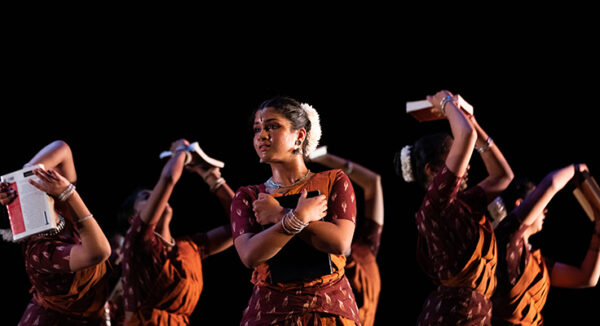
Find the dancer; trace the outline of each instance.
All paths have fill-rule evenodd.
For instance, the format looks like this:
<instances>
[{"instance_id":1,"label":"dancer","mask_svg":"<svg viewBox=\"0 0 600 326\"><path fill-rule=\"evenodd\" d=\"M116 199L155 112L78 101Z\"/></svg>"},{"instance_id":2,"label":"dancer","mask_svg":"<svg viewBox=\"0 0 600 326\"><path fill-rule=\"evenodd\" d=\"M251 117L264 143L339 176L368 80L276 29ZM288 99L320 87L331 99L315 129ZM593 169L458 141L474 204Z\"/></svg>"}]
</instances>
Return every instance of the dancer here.
<instances>
[{"instance_id":1,"label":"dancer","mask_svg":"<svg viewBox=\"0 0 600 326\"><path fill-rule=\"evenodd\" d=\"M240 325L354 325L359 323L357 306L349 283L344 274L345 254L350 249L356 216L356 205L352 183L340 169L314 173L307 169L304 158L316 148L321 135L320 123L317 112L311 106L287 97L276 97L262 103L253 114L254 146L261 162L270 165L272 176L264 184L241 187L237 192L231 207L232 232L236 249L243 263L254 270L252 278L254 289L241 321ZM321 269L309 270L294 276L294 270L274 270L275 261L281 259L305 259L312 256L330 260L329 270ZM282 207L275 198L300 193L298 201L290 207ZM315 252L286 256L286 251L297 244ZM322 194L308 198L308 192L318 190Z\"/></svg>"},{"instance_id":2,"label":"dancer","mask_svg":"<svg viewBox=\"0 0 600 326\"><path fill-rule=\"evenodd\" d=\"M396 156L396 170L408 182L415 181L426 190L425 197L416 215L419 242L417 255L420 265L438 287L429 296L418 319L418 325L490 325L492 306L490 299L496 287L495 271L497 260L496 241L490 224L483 214L488 203L507 187L513 177L512 171L499 149L492 140L479 125L474 116L462 110L451 93L447 91L441 91L427 98L436 109L441 111L449 122L453 138L445 134L435 134L422 137L412 146L405 146ZM474 187L466 189L467 172L474 147L479 152L489 175Z\"/></svg>"},{"instance_id":3,"label":"dancer","mask_svg":"<svg viewBox=\"0 0 600 326\"><path fill-rule=\"evenodd\" d=\"M544 322L541 313L547 298L550 286L569 288L582 288L595 286L600 276L600 213L596 209L594 228L587 253L580 266L574 266L550 260L542 255L540 249L533 250L529 242L529 238L542 230L547 206L554 196L576 175L588 171L586 164L573 164L549 173L536 187L532 182L524 178L516 178L500 196L509 213L496 228L499 258L498 263L498 288L493 297L493 325L540 325Z\"/></svg>"},{"instance_id":4,"label":"dancer","mask_svg":"<svg viewBox=\"0 0 600 326\"><path fill-rule=\"evenodd\" d=\"M101 325L104 320L104 305L108 296L108 278L110 267L107 262L111 249L108 241L95 218L89 211L75 187L77 176L71 149L65 141L54 141L38 152L25 166L43 164L45 168L32 170L40 181L30 181L32 185L54 198L54 208L57 213L57 229L33 235L25 239L22 244L25 261L25 268L32 286L33 296L18 325ZM7 205L16 199L16 194L4 182L0 187L0 203Z\"/></svg>"},{"instance_id":5,"label":"dancer","mask_svg":"<svg viewBox=\"0 0 600 326\"><path fill-rule=\"evenodd\" d=\"M310 160L330 168L338 168L343 169L353 183L361 187L364 195L364 211L362 216L357 218L357 228L352 241L351 252L347 256L346 275L350 281L359 310L359 318L362 326L370 326L374 325L381 286L381 280L378 265L376 259L379 249L384 220L383 192L380 175L359 164L327 152L326 147L321 147L314 152L325 152L320 156L311 155Z\"/></svg>"},{"instance_id":6,"label":"dancer","mask_svg":"<svg viewBox=\"0 0 600 326\"><path fill-rule=\"evenodd\" d=\"M124 253L123 266L123 290L125 302L125 316L127 325L188 325L190 316L195 308L203 287L202 260L208 256L219 253L232 245L230 225L221 226L206 232L174 239L169 228L173 215L173 211L168 201L176 184L181 176L188 151L179 150L188 146L189 142L183 138L172 143L171 149L174 153L164 166L160 177L153 190L142 190L136 192L125 202L122 215L128 218L131 224L123 246ZM216 192L225 208L229 206L233 197L233 192L220 175L220 171L216 168L205 170L198 166L192 160L190 169L202 175L212 190Z\"/></svg>"}]
</instances>

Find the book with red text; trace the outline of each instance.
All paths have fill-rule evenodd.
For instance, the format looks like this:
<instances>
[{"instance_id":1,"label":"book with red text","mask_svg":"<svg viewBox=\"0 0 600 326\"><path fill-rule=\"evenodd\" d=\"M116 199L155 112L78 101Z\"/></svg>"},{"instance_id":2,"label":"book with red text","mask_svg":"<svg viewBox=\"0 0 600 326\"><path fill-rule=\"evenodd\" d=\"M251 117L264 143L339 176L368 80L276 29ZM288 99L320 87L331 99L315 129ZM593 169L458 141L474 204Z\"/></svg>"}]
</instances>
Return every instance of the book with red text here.
<instances>
[{"instance_id":1,"label":"book with red text","mask_svg":"<svg viewBox=\"0 0 600 326\"><path fill-rule=\"evenodd\" d=\"M43 168L43 164L37 164L1 176L1 181L8 183L10 187L14 190L17 196L7 207L12 232L13 236L13 240L19 240L38 233L56 229L57 225L56 220L56 214L53 207L52 199L44 192L36 188L28 182L29 180L40 181L32 172L37 168Z\"/></svg>"}]
</instances>

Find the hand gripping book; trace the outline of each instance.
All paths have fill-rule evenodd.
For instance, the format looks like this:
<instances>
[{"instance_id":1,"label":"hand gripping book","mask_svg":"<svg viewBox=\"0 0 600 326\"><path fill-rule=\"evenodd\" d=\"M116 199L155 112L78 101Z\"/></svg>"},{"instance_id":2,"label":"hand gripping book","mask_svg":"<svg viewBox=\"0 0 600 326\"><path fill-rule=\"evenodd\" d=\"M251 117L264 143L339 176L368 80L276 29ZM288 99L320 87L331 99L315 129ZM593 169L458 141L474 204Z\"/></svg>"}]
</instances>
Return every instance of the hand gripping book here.
<instances>
[{"instance_id":1,"label":"hand gripping book","mask_svg":"<svg viewBox=\"0 0 600 326\"><path fill-rule=\"evenodd\" d=\"M576 187L573 191L573 195L575 196L579 203L586 213L588 217L591 221L594 221L594 214L593 207L600 211L600 188L594 178L590 175L588 171L584 171L578 178Z\"/></svg>"},{"instance_id":2,"label":"hand gripping book","mask_svg":"<svg viewBox=\"0 0 600 326\"><path fill-rule=\"evenodd\" d=\"M56 229L56 214L53 207L52 200L46 193L36 188L28 182L29 180L40 181L33 173L33 170L37 168L43 168L43 164L38 164L10 173L1 176L1 182L7 182L12 189L16 192L17 196L7 207L11 228L13 235L13 240L19 240L38 233Z\"/></svg>"},{"instance_id":3,"label":"hand gripping book","mask_svg":"<svg viewBox=\"0 0 600 326\"><path fill-rule=\"evenodd\" d=\"M412 116L420 122L432 121L444 119L445 117L441 111L433 106L433 104L427 100L421 100L417 101L406 101L406 112ZM460 95L455 95L458 99L459 107L468 113L472 115L474 111L473 110L473 106L464 100Z\"/></svg>"},{"instance_id":4,"label":"hand gripping book","mask_svg":"<svg viewBox=\"0 0 600 326\"><path fill-rule=\"evenodd\" d=\"M273 257L267 261L269 267L271 284L291 282L317 278L332 273L332 267L331 258L329 254L318 250L304 241L299 236L295 236ZM282 207L294 209L296 207L300 194L275 197ZM320 191L312 191L307 194L307 198L319 195Z\"/></svg>"},{"instance_id":5,"label":"hand gripping book","mask_svg":"<svg viewBox=\"0 0 600 326\"><path fill-rule=\"evenodd\" d=\"M193 142L184 149L188 152L192 154L186 158L186 165L190 164L193 165L201 165L204 169L208 169L213 167L224 168L224 162L213 158L207 155L201 148L197 142ZM174 154L170 151L164 151L158 156L162 159Z\"/></svg>"}]
</instances>

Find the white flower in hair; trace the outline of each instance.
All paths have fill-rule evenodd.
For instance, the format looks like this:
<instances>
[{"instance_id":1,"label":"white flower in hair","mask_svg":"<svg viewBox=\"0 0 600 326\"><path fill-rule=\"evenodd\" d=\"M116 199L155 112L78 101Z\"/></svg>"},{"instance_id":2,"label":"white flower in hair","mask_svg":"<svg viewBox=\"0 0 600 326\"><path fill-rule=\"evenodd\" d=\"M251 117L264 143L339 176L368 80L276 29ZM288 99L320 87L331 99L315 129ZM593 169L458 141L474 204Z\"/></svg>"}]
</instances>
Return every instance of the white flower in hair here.
<instances>
[{"instance_id":1,"label":"white flower in hair","mask_svg":"<svg viewBox=\"0 0 600 326\"><path fill-rule=\"evenodd\" d=\"M410 145L406 145L401 151L401 161L402 173L403 179L407 182L414 182L415 180L411 164L411 152L412 146Z\"/></svg>"},{"instance_id":2,"label":"white flower in hair","mask_svg":"<svg viewBox=\"0 0 600 326\"><path fill-rule=\"evenodd\" d=\"M311 123L311 129L308 133L306 137L307 146L303 156L307 156L316 149L319 143L322 133L320 122L320 118L318 112L310 105L306 103L302 103L301 107L307 114L308 119Z\"/></svg>"}]
</instances>

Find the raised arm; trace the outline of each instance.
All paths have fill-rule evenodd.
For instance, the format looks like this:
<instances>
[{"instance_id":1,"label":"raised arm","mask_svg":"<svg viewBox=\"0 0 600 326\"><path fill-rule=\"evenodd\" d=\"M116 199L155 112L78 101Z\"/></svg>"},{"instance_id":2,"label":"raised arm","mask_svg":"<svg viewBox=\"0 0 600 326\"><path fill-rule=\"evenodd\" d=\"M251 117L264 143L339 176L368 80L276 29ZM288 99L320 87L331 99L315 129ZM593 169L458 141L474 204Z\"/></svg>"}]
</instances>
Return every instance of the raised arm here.
<instances>
[{"instance_id":1,"label":"raised arm","mask_svg":"<svg viewBox=\"0 0 600 326\"><path fill-rule=\"evenodd\" d=\"M513 171L498 147L488 135L481 127L476 120L474 116L470 115L469 119L472 125L475 129L477 133L477 139L475 147L480 154L488 173L488 176L478 184L485 192L489 203L508 187L508 186L514 177Z\"/></svg>"},{"instance_id":2,"label":"raised arm","mask_svg":"<svg viewBox=\"0 0 600 326\"><path fill-rule=\"evenodd\" d=\"M553 171L544 177L540 183L536 187L534 191L523 199L522 203L515 208L513 212L522 225L531 225L545 209L554 196L571 180L577 171L582 172L588 170L587 166L584 164L572 164L560 169Z\"/></svg>"},{"instance_id":3,"label":"raised arm","mask_svg":"<svg viewBox=\"0 0 600 326\"><path fill-rule=\"evenodd\" d=\"M72 271L77 271L98 264L107 259L111 253L111 248L108 240L100 227L88 209L76 190L73 189L65 200L66 205L72 210L76 225L79 232L81 243L72 247L69 258L69 264ZM37 188L47 193L52 196L57 197L72 187L71 183L57 172L53 170L34 169L34 174L39 178L39 182L33 181L31 178L30 183Z\"/></svg>"},{"instance_id":4,"label":"raised arm","mask_svg":"<svg viewBox=\"0 0 600 326\"><path fill-rule=\"evenodd\" d=\"M53 169L63 176L71 183L76 183L77 177L74 162L70 146L65 142L61 140L57 140L47 145L38 152L25 166L31 166L37 164L43 164L46 170Z\"/></svg>"},{"instance_id":5,"label":"raised arm","mask_svg":"<svg viewBox=\"0 0 600 326\"><path fill-rule=\"evenodd\" d=\"M163 168L159 179L140 214L140 217L143 222L149 225L156 225L164 212L175 185L181 176L183 170L185 159L185 151L177 151L167 162ZM173 149L178 147L183 143L188 142L184 140L178 140L171 145Z\"/></svg>"},{"instance_id":6,"label":"raised arm","mask_svg":"<svg viewBox=\"0 0 600 326\"><path fill-rule=\"evenodd\" d=\"M450 124L452 135L454 139L448 155L445 162L449 170L457 176L462 177L466 173L477 137L477 133L469 121L464 111L460 109L453 99L453 95L449 92L444 90L437 93L433 96L426 97L435 107L443 112ZM449 99L444 101L445 97Z\"/></svg>"}]
</instances>

